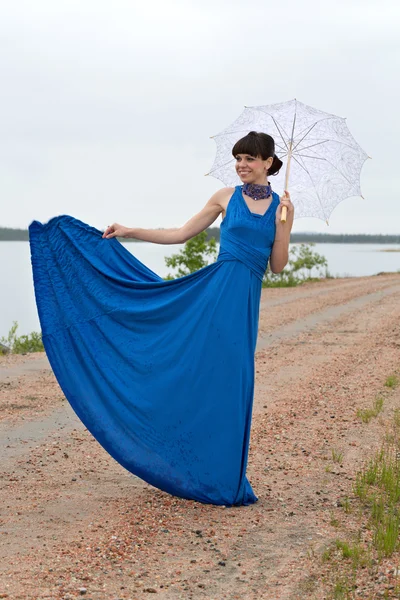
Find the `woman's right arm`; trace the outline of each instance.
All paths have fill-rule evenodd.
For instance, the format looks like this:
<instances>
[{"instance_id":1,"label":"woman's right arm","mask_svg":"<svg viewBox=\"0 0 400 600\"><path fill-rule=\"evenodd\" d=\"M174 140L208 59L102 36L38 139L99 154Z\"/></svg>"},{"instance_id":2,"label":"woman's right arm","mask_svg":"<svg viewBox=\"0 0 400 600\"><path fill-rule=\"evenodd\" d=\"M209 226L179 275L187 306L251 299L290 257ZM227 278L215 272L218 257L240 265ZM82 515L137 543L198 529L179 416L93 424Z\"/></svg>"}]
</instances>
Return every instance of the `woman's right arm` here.
<instances>
[{"instance_id":1,"label":"woman's right arm","mask_svg":"<svg viewBox=\"0 0 400 600\"><path fill-rule=\"evenodd\" d=\"M107 227L102 237L108 239L114 237L134 238L145 241L162 244L177 244L185 242L203 231L215 221L221 212L225 210L227 201L233 193L233 188L222 188L213 194L202 210L195 215L179 228L155 229L128 228L116 223Z\"/></svg>"}]
</instances>

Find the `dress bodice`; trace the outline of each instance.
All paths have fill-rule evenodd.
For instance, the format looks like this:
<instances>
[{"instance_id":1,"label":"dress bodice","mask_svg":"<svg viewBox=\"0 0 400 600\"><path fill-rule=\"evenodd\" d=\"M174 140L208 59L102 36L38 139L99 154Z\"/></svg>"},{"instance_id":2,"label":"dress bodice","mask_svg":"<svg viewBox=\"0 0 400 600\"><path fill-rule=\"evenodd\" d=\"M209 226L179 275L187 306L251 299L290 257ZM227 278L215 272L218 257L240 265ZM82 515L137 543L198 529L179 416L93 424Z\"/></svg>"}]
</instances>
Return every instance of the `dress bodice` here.
<instances>
[{"instance_id":1,"label":"dress bodice","mask_svg":"<svg viewBox=\"0 0 400 600\"><path fill-rule=\"evenodd\" d=\"M276 230L275 219L276 210L280 202L278 193L272 192L273 197L271 203L263 215L251 212L243 196L242 186L236 186L227 208L225 217L220 225L220 251L217 260L238 260L246 264L259 279L263 278L271 252Z\"/></svg>"}]
</instances>

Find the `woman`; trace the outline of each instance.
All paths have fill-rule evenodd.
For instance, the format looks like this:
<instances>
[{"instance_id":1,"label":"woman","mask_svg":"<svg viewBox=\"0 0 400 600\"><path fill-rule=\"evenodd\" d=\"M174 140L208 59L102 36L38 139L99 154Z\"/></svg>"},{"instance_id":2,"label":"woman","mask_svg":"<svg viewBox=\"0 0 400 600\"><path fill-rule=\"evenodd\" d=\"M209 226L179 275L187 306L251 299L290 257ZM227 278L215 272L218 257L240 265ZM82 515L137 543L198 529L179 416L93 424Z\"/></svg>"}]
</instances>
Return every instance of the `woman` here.
<instances>
[{"instance_id":1,"label":"woman","mask_svg":"<svg viewBox=\"0 0 400 600\"><path fill-rule=\"evenodd\" d=\"M45 349L54 372L66 397L81 420L103 447L126 469L162 490L181 497L226 506L250 504L258 500L246 477L246 471L254 386L254 360L262 279L269 260L271 269L278 274L287 263L289 239L294 213L288 192L281 198L267 185L267 176L275 174L283 164L274 154L274 140L266 134L251 132L236 143L232 151L242 186L222 189L215 193L201 211L180 228L163 230L131 229L115 223L102 232L66 214L52 219L45 226L35 221L29 227L35 290ZM149 269L119 243L115 236L131 237L158 243L183 243L208 227L222 213L220 252L216 262L184 277L165 281ZM283 205L287 207L287 220L282 224L280 218Z\"/></svg>"}]
</instances>

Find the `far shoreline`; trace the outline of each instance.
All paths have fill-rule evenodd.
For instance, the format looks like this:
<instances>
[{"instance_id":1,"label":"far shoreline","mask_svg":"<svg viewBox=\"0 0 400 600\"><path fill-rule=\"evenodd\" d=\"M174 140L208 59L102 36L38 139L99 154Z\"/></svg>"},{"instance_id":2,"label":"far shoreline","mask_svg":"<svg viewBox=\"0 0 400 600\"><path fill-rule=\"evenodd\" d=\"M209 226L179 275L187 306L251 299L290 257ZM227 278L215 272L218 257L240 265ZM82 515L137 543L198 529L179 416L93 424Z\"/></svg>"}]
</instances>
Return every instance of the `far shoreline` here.
<instances>
[{"instance_id":1,"label":"far shoreline","mask_svg":"<svg viewBox=\"0 0 400 600\"><path fill-rule=\"evenodd\" d=\"M399 249L390 249L381 251L391 251L396 252L400 251L400 238L400 234L334 234L306 232L292 232L290 238L290 243L304 243L308 244L312 243L319 244L356 244L383 245L394 244L399 246ZM5 241L24 241L29 242L29 234L28 229L23 229L4 227L0 227L0 242ZM210 227L206 229L207 239L215 238L218 243L220 240L220 227ZM147 243L142 240L138 240L134 238L128 238L116 237L120 242L129 243ZM153 228L161 230L164 228Z\"/></svg>"}]
</instances>

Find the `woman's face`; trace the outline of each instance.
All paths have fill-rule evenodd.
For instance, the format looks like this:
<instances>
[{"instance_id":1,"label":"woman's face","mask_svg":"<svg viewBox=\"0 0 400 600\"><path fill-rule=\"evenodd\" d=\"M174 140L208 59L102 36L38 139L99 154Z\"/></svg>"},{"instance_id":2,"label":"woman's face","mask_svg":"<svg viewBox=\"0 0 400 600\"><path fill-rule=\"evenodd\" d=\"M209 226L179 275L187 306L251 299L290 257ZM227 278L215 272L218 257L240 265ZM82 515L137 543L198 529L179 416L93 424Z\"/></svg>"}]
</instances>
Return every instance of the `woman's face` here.
<instances>
[{"instance_id":1,"label":"woman's face","mask_svg":"<svg viewBox=\"0 0 400 600\"><path fill-rule=\"evenodd\" d=\"M235 166L238 175L243 183L267 184L267 169L269 169L273 161L273 157L268 158L267 160L263 160L260 156L256 157L246 154L239 154L235 156L236 161Z\"/></svg>"}]
</instances>

